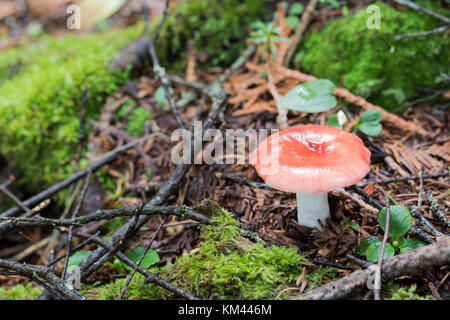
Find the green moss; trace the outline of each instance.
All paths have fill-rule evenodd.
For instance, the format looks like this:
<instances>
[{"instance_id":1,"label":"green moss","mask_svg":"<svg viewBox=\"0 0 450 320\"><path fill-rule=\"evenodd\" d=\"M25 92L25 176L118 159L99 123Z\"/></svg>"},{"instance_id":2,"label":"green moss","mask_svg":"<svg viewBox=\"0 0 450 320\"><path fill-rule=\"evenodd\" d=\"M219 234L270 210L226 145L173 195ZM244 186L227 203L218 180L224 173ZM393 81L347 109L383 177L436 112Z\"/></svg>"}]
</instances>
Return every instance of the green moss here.
<instances>
[{"instance_id":1,"label":"green moss","mask_svg":"<svg viewBox=\"0 0 450 320\"><path fill-rule=\"evenodd\" d=\"M159 57L161 57L164 66L173 69L180 69L185 66L188 53L187 44L189 40L193 40L197 50L207 54L207 61L202 65L224 65L228 64L238 57L240 52L245 46L245 40L248 36L247 26L253 21L259 19L268 21L273 3L268 0L224 0L220 1L212 0L187 0L173 8L166 20L157 48Z\"/></svg>"},{"instance_id":2,"label":"green moss","mask_svg":"<svg viewBox=\"0 0 450 320\"><path fill-rule=\"evenodd\" d=\"M326 267L320 266L313 271L315 272L311 272L306 275L306 278L309 282L309 290L311 290L324 284L326 283L324 282L334 281L338 279L338 276L337 269L332 267Z\"/></svg>"},{"instance_id":3,"label":"green moss","mask_svg":"<svg viewBox=\"0 0 450 320\"><path fill-rule=\"evenodd\" d=\"M434 300L433 296L430 295L426 296L421 296L416 292L417 285L413 284L409 287L401 286L391 282L382 287L385 295L384 300Z\"/></svg>"},{"instance_id":4,"label":"green moss","mask_svg":"<svg viewBox=\"0 0 450 320\"><path fill-rule=\"evenodd\" d=\"M0 300L33 300L37 298L42 292L42 288L33 287L33 283L29 283L25 286L19 284L11 288L6 290L6 289L0 287Z\"/></svg>"},{"instance_id":5,"label":"green moss","mask_svg":"<svg viewBox=\"0 0 450 320\"><path fill-rule=\"evenodd\" d=\"M321 31L309 35L300 49L297 59L301 62L302 70L321 78L327 78L339 84L343 76L345 87L354 92L387 109L393 109L418 96L413 87L438 87L443 84L439 75L440 71L449 72L450 43L442 33L420 38L405 39L398 41L394 40L395 35L420 32L440 27L441 23L435 19L425 14L414 10L406 11L398 11L381 2L377 2L381 15L381 29L367 29L366 23L371 14L367 13L365 7L353 15L332 21ZM423 0L418 3L444 15L449 15L445 10L438 8L438 1Z\"/></svg>"},{"instance_id":6,"label":"green moss","mask_svg":"<svg viewBox=\"0 0 450 320\"><path fill-rule=\"evenodd\" d=\"M88 100L87 109L90 117L96 117L106 95L111 94L127 79L127 72L111 71L108 65L118 50L142 33L142 26L137 26L126 29L110 31L106 33L81 36L70 35L57 39L47 36L42 37L38 42L25 46L5 51L0 53L0 70L16 69L14 74L6 75L4 70L0 75L0 80L11 79L0 84L0 150L11 166L24 175L22 181L31 189L38 187L42 188L42 182L50 184L72 172L73 152L77 142L79 123L80 96L83 89L88 87Z\"/></svg>"},{"instance_id":7,"label":"green moss","mask_svg":"<svg viewBox=\"0 0 450 320\"><path fill-rule=\"evenodd\" d=\"M203 241L198 252L178 258L176 262L159 269L152 269L162 278L203 299L249 299L274 298L281 289L285 286L293 284L301 272L304 265L309 264L306 258L298 254L294 248L283 248L275 246L265 247L260 244L254 244L241 237L237 227L238 223L230 212L224 211L221 215L212 218L215 222L216 226L205 226L202 230ZM172 294L154 285L144 285L142 279L137 278L131 284L126 298L171 299L175 298ZM98 289L101 299L115 299L125 283L122 279Z\"/></svg>"}]
</instances>

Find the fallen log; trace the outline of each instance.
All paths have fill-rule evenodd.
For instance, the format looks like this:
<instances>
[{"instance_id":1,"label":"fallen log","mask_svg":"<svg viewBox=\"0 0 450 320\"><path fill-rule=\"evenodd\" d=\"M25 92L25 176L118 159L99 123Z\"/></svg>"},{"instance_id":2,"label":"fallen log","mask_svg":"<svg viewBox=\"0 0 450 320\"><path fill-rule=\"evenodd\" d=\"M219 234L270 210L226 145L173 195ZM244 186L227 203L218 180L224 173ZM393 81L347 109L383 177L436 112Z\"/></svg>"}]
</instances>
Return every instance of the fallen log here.
<instances>
[{"instance_id":1,"label":"fallen log","mask_svg":"<svg viewBox=\"0 0 450 320\"><path fill-rule=\"evenodd\" d=\"M384 260L382 267L382 280L388 281L401 276L408 275L412 275L427 268L450 265L450 237L449 236L439 237L435 243L406 252L388 259ZM372 282L374 273L373 265L367 269L355 271L349 275L338 280L327 284L303 294L294 296L289 298L291 300L329 300L342 299L356 293Z\"/></svg>"}]
</instances>

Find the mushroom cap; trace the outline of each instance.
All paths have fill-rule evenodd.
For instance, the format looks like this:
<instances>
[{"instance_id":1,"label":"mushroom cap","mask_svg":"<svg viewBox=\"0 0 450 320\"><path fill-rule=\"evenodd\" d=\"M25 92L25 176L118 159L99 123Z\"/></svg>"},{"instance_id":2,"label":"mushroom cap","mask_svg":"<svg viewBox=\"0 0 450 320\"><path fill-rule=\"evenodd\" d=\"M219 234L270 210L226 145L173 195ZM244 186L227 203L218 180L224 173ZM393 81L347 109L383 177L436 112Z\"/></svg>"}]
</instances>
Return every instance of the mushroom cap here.
<instances>
[{"instance_id":1,"label":"mushroom cap","mask_svg":"<svg viewBox=\"0 0 450 320\"><path fill-rule=\"evenodd\" d=\"M301 192L315 193L326 192L342 187L354 184L361 180L369 170L371 152L365 146L359 137L346 131L331 126L311 125L305 125L281 131L266 138L254 151L251 158L251 163L267 184L276 189L283 191L296 193Z\"/></svg>"}]
</instances>

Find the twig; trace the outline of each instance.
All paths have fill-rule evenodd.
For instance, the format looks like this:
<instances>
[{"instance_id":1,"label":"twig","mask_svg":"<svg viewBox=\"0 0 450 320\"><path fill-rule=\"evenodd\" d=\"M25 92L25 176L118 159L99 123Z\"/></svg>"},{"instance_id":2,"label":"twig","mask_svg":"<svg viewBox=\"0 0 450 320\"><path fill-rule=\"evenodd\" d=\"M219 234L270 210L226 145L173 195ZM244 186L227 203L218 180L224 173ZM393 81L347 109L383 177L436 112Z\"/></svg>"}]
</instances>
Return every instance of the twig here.
<instances>
[{"instance_id":1,"label":"twig","mask_svg":"<svg viewBox=\"0 0 450 320\"><path fill-rule=\"evenodd\" d=\"M134 205L129 207L125 207L107 210L97 210L96 212L86 215L69 219L54 219L39 217L35 218L13 217L2 218L15 221L16 227L40 227L44 226L53 227L59 227L82 226L94 221L106 220L110 220L117 217L134 216L137 208ZM148 217L158 214L163 216L174 215L183 218L194 220L204 224L211 224L211 220L193 211L189 208L185 206L153 206L145 205L140 215L144 215Z\"/></svg>"},{"instance_id":2,"label":"twig","mask_svg":"<svg viewBox=\"0 0 450 320\"><path fill-rule=\"evenodd\" d=\"M64 299L75 300L86 300L82 295L72 288L66 282L59 278L52 272L47 268L41 266L37 266L28 264L23 264L7 260L0 259L0 267L6 268L17 272L31 278L39 277L43 279L51 285L51 288L59 293Z\"/></svg>"},{"instance_id":3,"label":"twig","mask_svg":"<svg viewBox=\"0 0 450 320\"><path fill-rule=\"evenodd\" d=\"M450 237L440 237L435 243L412 250L385 260L382 266L382 280L387 281L405 275L412 275L422 270L427 269L432 267L445 266L450 264ZM341 299L349 296L364 288L366 286L368 278L372 273L371 268L363 270L358 270L334 282L327 283L325 285L310 291L304 294L295 296L290 298L296 300L328 300Z\"/></svg>"},{"instance_id":4,"label":"twig","mask_svg":"<svg viewBox=\"0 0 450 320\"><path fill-rule=\"evenodd\" d=\"M412 212L413 216L417 219L416 222L416 227L418 227L420 223L436 237L439 237L444 235L431 225L431 223L426 220L421 211L422 204L423 190L423 185L422 170L419 171L420 183L420 187L418 199L418 204L417 208L413 209Z\"/></svg>"},{"instance_id":5,"label":"twig","mask_svg":"<svg viewBox=\"0 0 450 320\"><path fill-rule=\"evenodd\" d=\"M412 180L418 180L421 178L418 176L406 176L402 177L390 178L387 179L368 182L359 183L358 186L363 187L367 186L369 184L374 182L377 184L385 184L398 182L402 182ZM423 175L422 179L435 178L449 176L450 172L448 171L444 171L442 172L438 172L436 173Z\"/></svg>"},{"instance_id":6,"label":"twig","mask_svg":"<svg viewBox=\"0 0 450 320\"><path fill-rule=\"evenodd\" d=\"M435 29L430 30L422 32L409 34L407 34L397 35L393 38L398 41L407 38L413 38L431 35L439 33L446 31L449 27L450 26L442 26Z\"/></svg>"},{"instance_id":7,"label":"twig","mask_svg":"<svg viewBox=\"0 0 450 320\"><path fill-rule=\"evenodd\" d=\"M17 205L26 213L30 212L30 209L25 205L11 192L2 185L0 185L0 192L1 192L9 198Z\"/></svg>"},{"instance_id":8,"label":"twig","mask_svg":"<svg viewBox=\"0 0 450 320\"><path fill-rule=\"evenodd\" d=\"M76 218L78 216L81 205L84 199L87 192L87 191L91 177L92 171L89 171L85 179L85 181L79 197L77 205L75 209L72 214L72 218ZM65 279L67 269L68 265L68 261L71 253L71 244L72 238L73 226L71 226L70 225L67 239L66 252L66 258L64 262L62 273L62 279Z\"/></svg>"},{"instance_id":9,"label":"twig","mask_svg":"<svg viewBox=\"0 0 450 320\"><path fill-rule=\"evenodd\" d=\"M438 200L434 198L434 197L430 188L427 188L427 200L430 204L430 209L433 214L440 219L441 222L448 228L450 228L450 219L446 217L445 213L439 205Z\"/></svg>"},{"instance_id":10,"label":"twig","mask_svg":"<svg viewBox=\"0 0 450 320\"><path fill-rule=\"evenodd\" d=\"M450 19L446 17L434 12L419 5L418 4L408 0L394 0L398 3L409 7L416 10L420 11L429 15L433 17L446 23L446 24L450 24Z\"/></svg>"},{"instance_id":11,"label":"twig","mask_svg":"<svg viewBox=\"0 0 450 320\"><path fill-rule=\"evenodd\" d=\"M389 232L390 210L390 201L388 196L386 192L384 190L383 192L385 197L386 207L386 213L384 233L381 250L379 255L378 260L377 268L375 273L374 290L374 300L381 300L381 274L382 266L384 258L384 254L387 240Z\"/></svg>"},{"instance_id":12,"label":"twig","mask_svg":"<svg viewBox=\"0 0 450 320\"><path fill-rule=\"evenodd\" d=\"M313 16L312 14L317 6L317 0L310 0L303 13L301 17L301 21L297 26L295 30L293 38L293 42L289 48L282 64L287 67L295 53L296 50L300 42L302 41L303 35Z\"/></svg>"},{"instance_id":13,"label":"twig","mask_svg":"<svg viewBox=\"0 0 450 320\"><path fill-rule=\"evenodd\" d=\"M166 0L164 9L162 17L157 29L155 33L154 42L157 43L158 38L159 40L160 33L167 17L167 15L170 3L170 0Z\"/></svg>"},{"instance_id":14,"label":"twig","mask_svg":"<svg viewBox=\"0 0 450 320\"><path fill-rule=\"evenodd\" d=\"M137 270L137 267L141 265L142 261L149 250L154 240L165 223L168 220L169 216L166 216L158 227L153 234L152 238L150 240L147 244L143 252L135 266L129 276L124 287L121 292L118 298L118 300L122 300L123 297L127 289Z\"/></svg>"},{"instance_id":15,"label":"twig","mask_svg":"<svg viewBox=\"0 0 450 320\"><path fill-rule=\"evenodd\" d=\"M153 39L149 30L148 11L147 0L144 0L142 15L145 22L145 26L146 34L148 42L148 48L153 64L153 68L156 75L160 80L165 92L166 99L168 100L171 110L180 128L186 129L186 126L182 119L178 110L170 89L169 81L166 74L165 69L161 67L156 52L154 45Z\"/></svg>"},{"instance_id":16,"label":"twig","mask_svg":"<svg viewBox=\"0 0 450 320\"><path fill-rule=\"evenodd\" d=\"M68 187L79 180L84 178L89 171L95 172L96 171L106 164L113 161L130 149L141 143L143 140L147 140L150 136L145 136L132 142L115 149L105 155L100 159L87 167L79 171L70 177L60 182L32 197L22 202L26 206L32 206L38 204L46 199L50 198L55 194ZM7 217L17 214L19 211L19 207L14 207L0 214L0 218Z\"/></svg>"},{"instance_id":17,"label":"twig","mask_svg":"<svg viewBox=\"0 0 450 320\"><path fill-rule=\"evenodd\" d=\"M197 298L191 294L186 292L183 290L160 278L154 274L144 268L140 266L137 266L137 271L146 277L147 277L148 282L152 282L181 297L185 299L192 300L196 300ZM110 252L114 246L103 240L97 236L88 235L81 233L77 231L74 231L74 235L81 238L89 239ZM118 250L115 255L119 260L133 268L136 266L136 263L134 262L124 254Z\"/></svg>"},{"instance_id":18,"label":"twig","mask_svg":"<svg viewBox=\"0 0 450 320\"><path fill-rule=\"evenodd\" d=\"M275 192L281 192L281 191L274 189L267 184L266 183L254 182L249 181L243 178L228 175L222 174L224 173L217 172L215 175L217 178L225 180L225 181L241 185L247 186L253 188L257 188Z\"/></svg>"}]
</instances>

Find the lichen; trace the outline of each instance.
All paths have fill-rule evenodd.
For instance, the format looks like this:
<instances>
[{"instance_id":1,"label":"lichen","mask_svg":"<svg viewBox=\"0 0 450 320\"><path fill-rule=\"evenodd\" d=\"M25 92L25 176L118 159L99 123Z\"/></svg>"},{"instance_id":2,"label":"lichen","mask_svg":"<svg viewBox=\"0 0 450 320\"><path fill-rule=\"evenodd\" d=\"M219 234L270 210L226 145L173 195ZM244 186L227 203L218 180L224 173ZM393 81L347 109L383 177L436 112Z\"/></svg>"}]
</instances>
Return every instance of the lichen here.
<instances>
[{"instance_id":1,"label":"lichen","mask_svg":"<svg viewBox=\"0 0 450 320\"><path fill-rule=\"evenodd\" d=\"M0 301L3 300L34 300L42 293L42 289L34 286L32 283L25 284L27 285L18 284L11 288L7 289L0 287Z\"/></svg>"},{"instance_id":2,"label":"lichen","mask_svg":"<svg viewBox=\"0 0 450 320\"><path fill-rule=\"evenodd\" d=\"M405 39L398 41L394 40L395 35L420 32L436 28L441 25L439 21L423 13L413 10L403 11L397 10L381 2L376 2L381 14L380 23L380 29L368 29L367 24L368 19L374 12L368 14L365 7L355 14L329 22L323 30L311 34L307 36L297 55L297 60L300 64L303 71L313 74L318 77L330 79L336 84L340 84L342 80L345 87L355 93L370 99L370 101L389 110L400 111L405 102L418 96L415 87L427 87L438 88L444 85L439 72L449 72L450 44L444 33L439 33L425 37ZM444 15L449 15L439 5L438 1L423 0L418 3Z\"/></svg>"}]
</instances>

